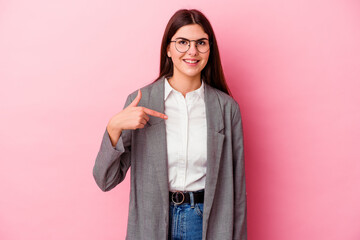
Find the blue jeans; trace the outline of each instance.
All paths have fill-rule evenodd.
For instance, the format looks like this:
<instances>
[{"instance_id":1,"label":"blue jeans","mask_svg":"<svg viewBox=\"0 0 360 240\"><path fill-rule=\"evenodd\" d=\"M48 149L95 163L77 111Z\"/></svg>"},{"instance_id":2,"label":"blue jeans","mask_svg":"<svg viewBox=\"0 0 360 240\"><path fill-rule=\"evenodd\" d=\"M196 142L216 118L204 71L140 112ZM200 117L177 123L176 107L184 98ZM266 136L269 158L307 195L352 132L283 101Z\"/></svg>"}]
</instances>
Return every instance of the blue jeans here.
<instances>
[{"instance_id":1,"label":"blue jeans","mask_svg":"<svg viewBox=\"0 0 360 240\"><path fill-rule=\"evenodd\" d=\"M169 218L169 235L168 240L202 240L202 235L203 203L194 203L192 195L192 192L190 192L190 197L191 203L186 203L179 205L177 205L170 201Z\"/></svg>"}]
</instances>

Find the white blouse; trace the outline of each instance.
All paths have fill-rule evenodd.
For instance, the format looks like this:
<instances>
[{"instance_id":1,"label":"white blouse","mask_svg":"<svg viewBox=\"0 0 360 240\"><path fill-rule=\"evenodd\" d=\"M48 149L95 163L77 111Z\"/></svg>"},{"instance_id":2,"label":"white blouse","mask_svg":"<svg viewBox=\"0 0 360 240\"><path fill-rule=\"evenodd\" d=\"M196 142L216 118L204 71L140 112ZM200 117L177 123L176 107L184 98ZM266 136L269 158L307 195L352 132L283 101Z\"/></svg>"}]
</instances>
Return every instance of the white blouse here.
<instances>
[{"instance_id":1,"label":"white blouse","mask_svg":"<svg viewBox=\"0 0 360 240\"><path fill-rule=\"evenodd\" d=\"M164 97L165 107L165 114L169 117L165 121L166 129L168 165L169 181L169 191L196 191L205 188L207 148L207 131L206 112L204 98L204 84L202 80L200 88L187 93L185 97L179 92L172 88L167 79L165 77L165 93Z\"/></svg>"}]
</instances>

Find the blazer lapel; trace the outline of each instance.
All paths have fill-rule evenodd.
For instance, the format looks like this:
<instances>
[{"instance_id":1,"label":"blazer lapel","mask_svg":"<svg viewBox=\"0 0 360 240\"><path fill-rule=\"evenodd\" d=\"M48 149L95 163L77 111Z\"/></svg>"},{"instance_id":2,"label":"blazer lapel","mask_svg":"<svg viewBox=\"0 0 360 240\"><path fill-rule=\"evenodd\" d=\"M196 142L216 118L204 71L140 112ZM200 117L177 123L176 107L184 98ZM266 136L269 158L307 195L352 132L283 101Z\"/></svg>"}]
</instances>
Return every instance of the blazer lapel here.
<instances>
[{"instance_id":1,"label":"blazer lapel","mask_svg":"<svg viewBox=\"0 0 360 240\"><path fill-rule=\"evenodd\" d=\"M205 188L204 207L203 222L204 220L205 235L209 216L211 211L215 194L218 177L219 166L221 159L223 144L225 136L222 132L224 128L223 118L223 114L221 110L221 106L216 92L209 84L205 84L204 94L205 98L206 113L207 125L207 164L206 177Z\"/></svg>"},{"instance_id":2,"label":"blazer lapel","mask_svg":"<svg viewBox=\"0 0 360 240\"><path fill-rule=\"evenodd\" d=\"M160 193L163 200L163 206L168 210L169 202L168 170L167 153L166 131L165 120L154 116L148 115L150 119L149 119L147 128L146 132L147 140L151 141L152 148L149 154L152 159L152 161L155 165L156 174L160 188ZM164 77L154 83L146 100L144 99L146 103L147 107L158 112L164 113Z\"/></svg>"}]
</instances>

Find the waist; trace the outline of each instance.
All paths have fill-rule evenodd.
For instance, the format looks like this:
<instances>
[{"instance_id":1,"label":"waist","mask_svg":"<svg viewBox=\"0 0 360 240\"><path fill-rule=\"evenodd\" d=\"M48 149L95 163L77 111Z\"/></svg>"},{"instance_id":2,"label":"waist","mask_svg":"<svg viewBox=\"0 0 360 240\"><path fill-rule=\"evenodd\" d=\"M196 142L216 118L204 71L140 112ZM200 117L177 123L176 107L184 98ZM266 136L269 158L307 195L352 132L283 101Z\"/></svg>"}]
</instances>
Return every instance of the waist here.
<instances>
[{"instance_id":1,"label":"waist","mask_svg":"<svg viewBox=\"0 0 360 240\"><path fill-rule=\"evenodd\" d=\"M204 189L202 189L202 190L190 192L186 191L181 191L169 192L169 201L177 205L182 204L189 203L189 205L192 201L195 203L204 203Z\"/></svg>"}]
</instances>

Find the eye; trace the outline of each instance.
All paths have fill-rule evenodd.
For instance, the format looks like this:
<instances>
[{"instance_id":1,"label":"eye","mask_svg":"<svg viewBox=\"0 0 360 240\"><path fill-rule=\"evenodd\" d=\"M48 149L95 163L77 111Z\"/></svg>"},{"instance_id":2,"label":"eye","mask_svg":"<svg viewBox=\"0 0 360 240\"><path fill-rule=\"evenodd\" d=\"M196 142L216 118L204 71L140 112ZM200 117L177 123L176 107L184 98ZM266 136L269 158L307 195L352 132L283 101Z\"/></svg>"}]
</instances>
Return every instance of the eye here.
<instances>
[{"instance_id":1,"label":"eye","mask_svg":"<svg viewBox=\"0 0 360 240\"><path fill-rule=\"evenodd\" d=\"M201 40L196 43L199 45L206 45L206 42Z\"/></svg>"},{"instance_id":2,"label":"eye","mask_svg":"<svg viewBox=\"0 0 360 240\"><path fill-rule=\"evenodd\" d=\"M178 40L178 44L183 45L188 45L188 41L184 40Z\"/></svg>"}]
</instances>

